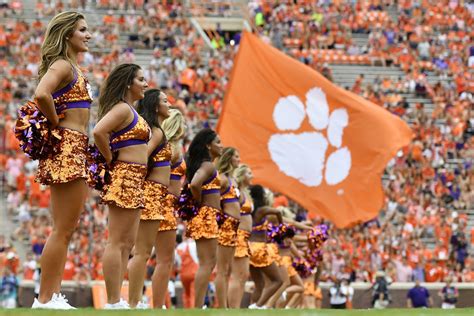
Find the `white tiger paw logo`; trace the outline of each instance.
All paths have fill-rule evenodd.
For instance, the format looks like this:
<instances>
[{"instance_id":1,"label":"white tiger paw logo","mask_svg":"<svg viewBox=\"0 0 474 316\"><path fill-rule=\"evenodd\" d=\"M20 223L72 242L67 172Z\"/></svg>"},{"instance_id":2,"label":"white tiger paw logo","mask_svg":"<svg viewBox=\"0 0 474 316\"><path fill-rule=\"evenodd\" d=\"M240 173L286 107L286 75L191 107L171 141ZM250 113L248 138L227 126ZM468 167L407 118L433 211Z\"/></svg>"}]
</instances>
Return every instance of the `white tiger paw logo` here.
<instances>
[{"instance_id":1,"label":"white tiger paw logo","mask_svg":"<svg viewBox=\"0 0 474 316\"><path fill-rule=\"evenodd\" d=\"M344 129L348 124L349 117L345 108L336 109L330 113L325 93L319 88L312 88L306 94L306 107L297 96L292 95L280 98L274 107L273 119L279 131L297 131L301 126L306 116L315 131L297 133L289 132L272 135L268 143L268 148L272 159L283 173L298 180L305 185L312 187L319 186L324 179L328 185L335 185L341 183L349 174L351 167L351 153L347 147L341 147ZM337 149L326 158L326 153L329 145ZM325 129L327 136L322 135Z\"/></svg>"}]
</instances>

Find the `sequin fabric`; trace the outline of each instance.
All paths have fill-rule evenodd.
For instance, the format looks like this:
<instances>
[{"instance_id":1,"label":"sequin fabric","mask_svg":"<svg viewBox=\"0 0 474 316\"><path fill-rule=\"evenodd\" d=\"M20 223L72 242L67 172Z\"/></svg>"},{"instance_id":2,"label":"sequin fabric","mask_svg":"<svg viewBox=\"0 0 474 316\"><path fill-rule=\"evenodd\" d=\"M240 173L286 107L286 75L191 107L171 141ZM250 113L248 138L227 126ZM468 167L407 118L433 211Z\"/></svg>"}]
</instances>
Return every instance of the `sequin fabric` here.
<instances>
[{"instance_id":1,"label":"sequin fabric","mask_svg":"<svg viewBox=\"0 0 474 316\"><path fill-rule=\"evenodd\" d=\"M167 194L162 210L162 215L164 219L160 222L159 231L165 231L176 230L177 228L177 216L176 211L177 207L178 197L172 194Z\"/></svg>"},{"instance_id":2,"label":"sequin fabric","mask_svg":"<svg viewBox=\"0 0 474 316\"><path fill-rule=\"evenodd\" d=\"M279 261L276 263L280 266L283 266L287 268L287 272L289 277L295 276L297 275L297 271L294 268L292 264L292 257L290 256L281 256Z\"/></svg>"},{"instance_id":3,"label":"sequin fabric","mask_svg":"<svg viewBox=\"0 0 474 316\"><path fill-rule=\"evenodd\" d=\"M70 89L61 94L57 97L53 99L55 106L57 107L63 104L68 103L74 102L85 101L90 103L93 101L89 91L89 85L87 79L82 75L78 73L77 79Z\"/></svg>"},{"instance_id":4,"label":"sequin fabric","mask_svg":"<svg viewBox=\"0 0 474 316\"><path fill-rule=\"evenodd\" d=\"M171 159L172 154L171 147L170 143L167 142L161 149L160 147L162 146L158 146L157 150L154 151L152 156L150 158L152 164L157 163L167 162L169 163Z\"/></svg>"},{"instance_id":5,"label":"sequin fabric","mask_svg":"<svg viewBox=\"0 0 474 316\"><path fill-rule=\"evenodd\" d=\"M81 178L87 178L87 169L86 165L87 155L88 137L80 132L65 128L55 128L61 139L58 145L59 147L58 153L49 158L39 160L39 165L36 177L36 182L47 185L61 183L66 183Z\"/></svg>"},{"instance_id":6,"label":"sequin fabric","mask_svg":"<svg viewBox=\"0 0 474 316\"><path fill-rule=\"evenodd\" d=\"M309 281L304 283L304 295L311 296L312 296L318 299L323 299L322 292L320 288L316 289L313 281Z\"/></svg>"},{"instance_id":7,"label":"sequin fabric","mask_svg":"<svg viewBox=\"0 0 474 316\"><path fill-rule=\"evenodd\" d=\"M145 120L139 115L137 113L138 117L137 122L131 129L120 135L112 139L110 143L113 145L114 144L120 143L132 140L142 140L147 142L150 138L151 130L149 126Z\"/></svg>"},{"instance_id":8,"label":"sequin fabric","mask_svg":"<svg viewBox=\"0 0 474 316\"><path fill-rule=\"evenodd\" d=\"M185 175L186 171L186 164L184 159L183 159L178 163L180 164L177 163L171 167L171 169L170 176L171 180L179 180Z\"/></svg>"},{"instance_id":9,"label":"sequin fabric","mask_svg":"<svg viewBox=\"0 0 474 316\"><path fill-rule=\"evenodd\" d=\"M208 206L201 206L198 214L194 217L187 224L187 237L193 239L198 240L202 238L210 239L217 238L218 234L217 213L221 212L215 208Z\"/></svg>"},{"instance_id":10,"label":"sequin fabric","mask_svg":"<svg viewBox=\"0 0 474 316\"><path fill-rule=\"evenodd\" d=\"M279 252L278 245L274 243L268 243L268 248L269 254L272 258L272 260L278 263L281 259L281 257L279 254Z\"/></svg>"},{"instance_id":11,"label":"sequin fabric","mask_svg":"<svg viewBox=\"0 0 474 316\"><path fill-rule=\"evenodd\" d=\"M218 174L218 172L216 171L213 176L210 177L202 186L202 191L219 190L220 190L220 180Z\"/></svg>"},{"instance_id":12,"label":"sequin fabric","mask_svg":"<svg viewBox=\"0 0 474 316\"><path fill-rule=\"evenodd\" d=\"M234 185L230 177L228 177L229 181L229 186L227 190L222 194L221 195L221 202L224 203L239 203L239 201L240 193L238 188L234 186Z\"/></svg>"},{"instance_id":13,"label":"sequin fabric","mask_svg":"<svg viewBox=\"0 0 474 316\"><path fill-rule=\"evenodd\" d=\"M163 220L164 216L162 215L165 204L165 200L167 193L167 187L160 183L148 180L145 180L144 185L144 194L145 206L141 213L140 220Z\"/></svg>"},{"instance_id":14,"label":"sequin fabric","mask_svg":"<svg viewBox=\"0 0 474 316\"><path fill-rule=\"evenodd\" d=\"M222 223L219 228L218 244L223 246L232 247L236 247L237 237L237 231L239 226L240 220L224 213L224 219Z\"/></svg>"},{"instance_id":15,"label":"sequin fabric","mask_svg":"<svg viewBox=\"0 0 474 316\"><path fill-rule=\"evenodd\" d=\"M264 231L266 232L268 228L269 224L270 223L266 220L264 220L264 222L262 224L253 226L252 230L255 231Z\"/></svg>"},{"instance_id":16,"label":"sequin fabric","mask_svg":"<svg viewBox=\"0 0 474 316\"><path fill-rule=\"evenodd\" d=\"M263 242L249 242L250 250L250 265L257 268L261 268L269 266L274 262L273 258L269 252L269 248L267 243Z\"/></svg>"},{"instance_id":17,"label":"sequin fabric","mask_svg":"<svg viewBox=\"0 0 474 316\"><path fill-rule=\"evenodd\" d=\"M103 204L114 204L122 208L129 209L144 208L144 182L147 171L147 166L145 165L120 161L116 161L111 168L111 183L105 186L101 196Z\"/></svg>"},{"instance_id":18,"label":"sequin fabric","mask_svg":"<svg viewBox=\"0 0 474 316\"><path fill-rule=\"evenodd\" d=\"M244 195L244 202L242 206L241 207L240 213L243 214L250 214L253 210L253 205L252 200L250 196Z\"/></svg>"},{"instance_id":19,"label":"sequin fabric","mask_svg":"<svg viewBox=\"0 0 474 316\"><path fill-rule=\"evenodd\" d=\"M248 241L251 234L251 233L245 230L238 229L237 233L237 237L236 246L234 257L238 258L249 257L250 257L250 250L249 241Z\"/></svg>"}]
</instances>

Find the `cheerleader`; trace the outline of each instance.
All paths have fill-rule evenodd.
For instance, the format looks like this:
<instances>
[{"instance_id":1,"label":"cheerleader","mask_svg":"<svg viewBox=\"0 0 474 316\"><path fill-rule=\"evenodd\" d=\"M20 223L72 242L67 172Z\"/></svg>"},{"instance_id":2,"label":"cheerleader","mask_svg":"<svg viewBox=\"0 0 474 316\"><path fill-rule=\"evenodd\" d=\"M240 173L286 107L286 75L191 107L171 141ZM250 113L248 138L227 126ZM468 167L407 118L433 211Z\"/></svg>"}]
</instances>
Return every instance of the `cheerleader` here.
<instances>
[{"instance_id":1,"label":"cheerleader","mask_svg":"<svg viewBox=\"0 0 474 316\"><path fill-rule=\"evenodd\" d=\"M234 170L238 167L240 160L239 152L234 148L230 147L226 147L216 162L216 166L219 173L219 177L221 185L221 200L222 212L220 215L219 232L217 252L217 273L215 281L217 299L219 308L227 308L228 304L227 300L228 296L229 279L231 271L231 266L234 256L237 238L237 232L240 221L240 195L235 180L232 175Z\"/></svg>"},{"instance_id":2,"label":"cheerleader","mask_svg":"<svg viewBox=\"0 0 474 316\"><path fill-rule=\"evenodd\" d=\"M187 224L187 236L194 239L196 241L199 264L199 268L196 274L195 281L195 307L203 307L205 296L211 274L216 264L216 254L218 233L217 214L220 213L220 184L217 170L212 162L215 158L220 156L222 151L222 147L219 136L212 129L204 129L196 134L189 147L186 162L187 169L186 176L192 196L199 207L198 213Z\"/></svg>"},{"instance_id":3,"label":"cheerleader","mask_svg":"<svg viewBox=\"0 0 474 316\"><path fill-rule=\"evenodd\" d=\"M286 302L284 302L284 306L290 308L297 308L302 302L302 295L304 291L304 285L301 278L293 266L293 255L302 256L291 239L287 237L282 243L278 243L279 258L280 258L277 264L279 266L280 272L283 278L283 283L281 291L286 293ZM282 294L278 290L277 294Z\"/></svg>"},{"instance_id":4,"label":"cheerleader","mask_svg":"<svg viewBox=\"0 0 474 316\"><path fill-rule=\"evenodd\" d=\"M61 282L66 261L68 246L84 206L87 193L86 176L86 155L88 143L87 129L89 122L89 115L92 99L90 95L86 78L81 72L77 63L78 53L88 52L88 42L91 37L85 18L82 14L75 12L62 12L54 17L48 25L44 41L41 48L41 63L39 67L39 81L34 97L38 108L46 118L53 132L61 137L57 152L52 157L40 159L36 181L46 185L50 185L51 195L51 211L53 226L52 232L47 241L41 256L40 263L42 268L39 297L35 299L32 308L58 309L74 309L60 292Z\"/></svg>"},{"instance_id":5,"label":"cheerleader","mask_svg":"<svg viewBox=\"0 0 474 316\"><path fill-rule=\"evenodd\" d=\"M269 307L268 302L271 298L281 286L283 282L277 266L275 262L275 255L269 244L266 242L267 238L268 221L265 219L269 215L273 215L277 216L278 222L283 223L282 215L280 211L270 207L263 187L259 185L250 186L250 194L254 203L254 210L252 214L253 225L250 240L250 273L255 285L255 289L252 295L252 302L255 302L248 308L265 308Z\"/></svg>"},{"instance_id":6,"label":"cheerleader","mask_svg":"<svg viewBox=\"0 0 474 316\"><path fill-rule=\"evenodd\" d=\"M108 225L108 231L109 235L103 256L103 271L107 294L107 300L106 309L129 309L128 303L120 298L120 293L130 253L138 231L141 210L144 206L144 188L148 159L147 144L151 136L151 131L146 121L138 114L133 105L137 101L143 99L148 86L141 68L134 64L123 64L114 68L105 81L99 100L98 121L93 133L96 145L110 167L111 171L111 183L105 186L101 193L102 202L109 206ZM113 159L116 154L117 158Z\"/></svg>"},{"instance_id":7,"label":"cheerleader","mask_svg":"<svg viewBox=\"0 0 474 316\"><path fill-rule=\"evenodd\" d=\"M235 179L241 196L240 200L241 204L240 215L240 222L237 233L237 240L235 252L232 264L229 286L228 300L230 308L239 308L242 300L245 288L245 284L249 276L249 264L250 250L248 241L252 230L252 219L253 203L248 188L249 187L253 176L250 168L246 164L241 164L234 172Z\"/></svg>"},{"instance_id":8,"label":"cheerleader","mask_svg":"<svg viewBox=\"0 0 474 316\"><path fill-rule=\"evenodd\" d=\"M165 299L168 289L168 283L174 263L174 259L176 239L177 219L176 214L178 197L181 191L182 184L181 180L185 173L185 164L183 159L181 143L186 131L185 120L180 110L172 109L167 119L163 121L162 127L171 149L171 166L168 190L163 207L163 218L160 223L156 239L155 251L157 260L154 272L152 276L153 302L154 306L159 307L166 308Z\"/></svg>"},{"instance_id":9,"label":"cheerleader","mask_svg":"<svg viewBox=\"0 0 474 316\"><path fill-rule=\"evenodd\" d=\"M304 294L303 307L306 309L322 309L322 302L323 296L321 287L319 285L320 280L319 280L322 268L322 267L318 265L316 273L315 272L312 281L310 276L304 283L304 289L305 287Z\"/></svg>"},{"instance_id":10,"label":"cheerleader","mask_svg":"<svg viewBox=\"0 0 474 316\"><path fill-rule=\"evenodd\" d=\"M161 125L165 119L169 116L169 102L166 94L157 89L151 89L145 92L145 97L138 102L138 112L145 120L152 129L152 135L148 145L148 174L145 181L144 188L144 192L145 206L141 213L139 226L134 249L133 257L129 263L129 303L131 307L146 308L147 305L139 301L142 295L143 288L146 271L146 263L150 257L153 246L158 250L158 244L157 239L160 221L165 219L164 214L170 174L171 146L166 137ZM154 304L154 307L162 306Z\"/></svg>"}]
</instances>

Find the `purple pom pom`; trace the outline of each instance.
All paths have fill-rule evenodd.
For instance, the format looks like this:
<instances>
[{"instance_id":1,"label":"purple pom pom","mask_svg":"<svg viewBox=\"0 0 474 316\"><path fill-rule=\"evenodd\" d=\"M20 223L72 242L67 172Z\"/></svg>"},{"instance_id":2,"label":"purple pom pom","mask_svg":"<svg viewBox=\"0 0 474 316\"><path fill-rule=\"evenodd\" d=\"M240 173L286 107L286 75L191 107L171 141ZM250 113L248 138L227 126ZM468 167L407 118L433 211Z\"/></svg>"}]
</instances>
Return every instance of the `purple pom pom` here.
<instances>
[{"instance_id":1,"label":"purple pom pom","mask_svg":"<svg viewBox=\"0 0 474 316\"><path fill-rule=\"evenodd\" d=\"M312 269L309 263L303 258L294 258L293 262L292 264L295 269L302 278L306 278L312 275Z\"/></svg>"},{"instance_id":2,"label":"purple pom pom","mask_svg":"<svg viewBox=\"0 0 474 316\"><path fill-rule=\"evenodd\" d=\"M89 145L87 151L87 171L88 175L87 182L89 186L97 190L101 191L104 189L105 185L110 184L111 180L110 169L105 159L95 145Z\"/></svg>"},{"instance_id":3,"label":"purple pom pom","mask_svg":"<svg viewBox=\"0 0 474 316\"><path fill-rule=\"evenodd\" d=\"M20 147L25 154L34 160L49 158L55 155L59 152L59 146L61 139L61 137L58 131L51 129L50 124L45 116L39 111L35 102L29 101L20 107L14 130L15 135L19 142ZM58 114L60 119L64 117L64 114Z\"/></svg>"},{"instance_id":4,"label":"purple pom pom","mask_svg":"<svg viewBox=\"0 0 474 316\"><path fill-rule=\"evenodd\" d=\"M325 225L318 225L307 233L308 241L309 248L313 250L317 250L321 249L325 241L329 238L328 231L328 227Z\"/></svg>"},{"instance_id":5,"label":"purple pom pom","mask_svg":"<svg viewBox=\"0 0 474 316\"><path fill-rule=\"evenodd\" d=\"M191 192L188 186L185 186L183 189L181 194L178 200L178 213L179 217L185 221L189 221L197 215L199 211L199 208L192 196Z\"/></svg>"},{"instance_id":6,"label":"purple pom pom","mask_svg":"<svg viewBox=\"0 0 474 316\"><path fill-rule=\"evenodd\" d=\"M282 243L284 239L288 238L292 238L295 234L295 230L294 227L283 223L278 225L269 224L269 226L267 230L267 236L270 241L278 243Z\"/></svg>"}]
</instances>

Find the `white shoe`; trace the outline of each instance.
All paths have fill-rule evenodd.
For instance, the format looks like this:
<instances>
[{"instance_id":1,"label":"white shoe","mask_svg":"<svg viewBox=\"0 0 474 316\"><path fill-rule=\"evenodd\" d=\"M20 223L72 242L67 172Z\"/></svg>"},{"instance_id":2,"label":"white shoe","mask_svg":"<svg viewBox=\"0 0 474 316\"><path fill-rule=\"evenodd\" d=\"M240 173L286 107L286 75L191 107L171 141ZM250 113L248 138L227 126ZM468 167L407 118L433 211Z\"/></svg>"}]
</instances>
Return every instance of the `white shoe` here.
<instances>
[{"instance_id":1,"label":"white shoe","mask_svg":"<svg viewBox=\"0 0 474 316\"><path fill-rule=\"evenodd\" d=\"M162 305L162 310L166 310L167 309L166 305Z\"/></svg>"},{"instance_id":2,"label":"white shoe","mask_svg":"<svg viewBox=\"0 0 474 316\"><path fill-rule=\"evenodd\" d=\"M71 306L68 302L64 294L58 293L56 297L56 301L63 305L64 307L64 309L76 309L75 307ZM54 295L53 296L54 298Z\"/></svg>"},{"instance_id":3,"label":"white shoe","mask_svg":"<svg viewBox=\"0 0 474 316\"><path fill-rule=\"evenodd\" d=\"M150 308L149 305L141 301L140 301L135 308L138 309L148 309Z\"/></svg>"},{"instance_id":4,"label":"white shoe","mask_svg":"<svg viewBox=\"0 0 474 316\"><path fill-rule=\"evenodd\" d=\"M59 294L53 293L52 297L50 301L46 303L40 303L35 297L32 307L32 309L50 309L63 310L67 310L76 309L69 304L67 298L66 300L65 296L60 293Z\"/></svg>"},{"instance_id":5,"label":"white shoe","mask_svg":"<svg viewBox=\"0 0 474 316\"><path fill-rule=\"evenodd\" d=\"M259 309L259 307L255 304L257 303L254 303L250 305L249 304L248 309Z\"/></svg>"},{"instance_id":6,"label":"white shoe","mask_svg":"<svg viewBox=\"0 0 474 316\"><path fill-rule=\"evenodd\" d=\"M203 305L202 308L203 310L208 308L207 305Z\"/></svg>"},{"instance_id":7,"label":"white shoe","mask_svg":"<svg viewBox=\"0 0 474 316\"><path fill-rule=\"evenodd\" d=\"M125 310L130 309L130 307L128 303L125 300L121 299L120 300L120 301L116 303L112 304L107 303L106 305L105 303L104 309L117 310Z\"/></svg>"}]
</instances>

